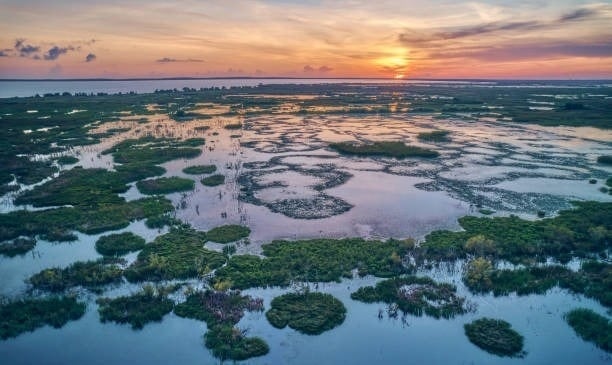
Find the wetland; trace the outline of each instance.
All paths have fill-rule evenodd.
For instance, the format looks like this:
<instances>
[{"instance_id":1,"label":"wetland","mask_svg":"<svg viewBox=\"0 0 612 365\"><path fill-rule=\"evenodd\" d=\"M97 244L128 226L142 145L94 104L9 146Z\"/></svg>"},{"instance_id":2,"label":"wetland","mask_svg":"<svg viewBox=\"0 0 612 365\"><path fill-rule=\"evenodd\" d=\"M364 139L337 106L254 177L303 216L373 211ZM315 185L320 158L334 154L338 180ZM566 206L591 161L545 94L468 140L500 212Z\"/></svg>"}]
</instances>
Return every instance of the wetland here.
<instances>
[{"instance_id":1,"label":"wetland","mask_svg":"<svg viewBox=\"0 0 612 365\"><path fill-rule=\"evenodd\" d=\"M304 85L268 84L247 87L158 90L141 94L54 94L0 99L0 280L0 356L10 364L39 362L42 357L50 363L222 363L268 364L399 363L410 358L419 363L610 363L612 195L608 194L612 177L612 87L588 82L551 82L536 86L514 82L485 84L421 83L352 83ZM90 344L60 352L56 349L73 340ZM546 110L529 107L534 100L548 105ZM571 95L571 103L558 95Z\"/></svg>"}]
</instances>

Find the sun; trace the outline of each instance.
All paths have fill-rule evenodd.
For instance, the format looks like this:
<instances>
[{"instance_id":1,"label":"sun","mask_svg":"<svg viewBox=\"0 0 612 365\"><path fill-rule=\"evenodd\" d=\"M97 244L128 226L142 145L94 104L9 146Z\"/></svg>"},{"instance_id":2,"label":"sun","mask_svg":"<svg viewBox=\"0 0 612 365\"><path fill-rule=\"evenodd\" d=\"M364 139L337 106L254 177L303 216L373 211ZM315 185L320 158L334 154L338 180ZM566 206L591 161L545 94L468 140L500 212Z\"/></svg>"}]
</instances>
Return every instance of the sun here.
<instances>
[{"instance_id":1,"label":"sun","mask_svg":"<svg viewBox=\"0 0 612 365\"><path fill-rule=\"evenodd\" d=\"M396 79L402 79L406 76L403 74L397 74L393 77Z\"/></svg>"}]
</instances>

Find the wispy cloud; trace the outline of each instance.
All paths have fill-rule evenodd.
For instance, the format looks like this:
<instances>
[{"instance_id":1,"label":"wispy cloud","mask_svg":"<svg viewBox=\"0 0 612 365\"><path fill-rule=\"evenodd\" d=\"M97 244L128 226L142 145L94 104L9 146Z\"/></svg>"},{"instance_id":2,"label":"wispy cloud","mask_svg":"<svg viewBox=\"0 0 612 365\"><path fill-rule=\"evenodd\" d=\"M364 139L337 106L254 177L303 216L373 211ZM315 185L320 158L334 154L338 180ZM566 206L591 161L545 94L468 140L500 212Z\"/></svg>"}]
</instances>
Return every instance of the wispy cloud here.
<instances>
[{"instance_id":1,"label":"wispy cloud","mask_svg":"<svg viewBox=\"0 0 612 365\"><path fill-rule=\"evenodd\" d=\"M190 59L192 58L186 59L178 59L166 57L160 59L158 59L154 62L161 63L174 63L178 62L193 63L199 63L204 62L204 60L198 59Z\"/></svg>"},{"instance_id":2,"label":"wispy cloud","mask_svg":"<svg viewBox=\"0 0 612 365\"><path fill-rule=\"evenodd\" d=\"M85 58L85 62L91 62L95 60L97 59L95 58L97 58L95 54L91 53L89 53Z\"/></svg>"},{"instance_id":3,"label":"wispy cloud","mask_svg":"<svg viewBox=\"0 0 612 365\"><path fill-rule=\"evenodd\" d=\"M60 56L67 53L69 51L73 51L76 49L75 48L71 46L67 47L62 47L54 46L48 50L43 56L44 60L55 60Z\"/></svg>"}]
</instances>

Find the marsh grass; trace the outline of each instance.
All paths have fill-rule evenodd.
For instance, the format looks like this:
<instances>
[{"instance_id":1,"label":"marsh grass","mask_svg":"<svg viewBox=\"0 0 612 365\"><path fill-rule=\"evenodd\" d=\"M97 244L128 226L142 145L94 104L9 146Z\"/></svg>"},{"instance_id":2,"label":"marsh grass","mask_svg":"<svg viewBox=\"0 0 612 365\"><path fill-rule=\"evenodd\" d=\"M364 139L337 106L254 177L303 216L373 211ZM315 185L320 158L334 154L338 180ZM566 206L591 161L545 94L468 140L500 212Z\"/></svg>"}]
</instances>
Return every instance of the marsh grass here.
<instances>
[{"instance_id":1,"label":"marsh grass","mask_svg":"<svg viewBox=\"0 0 612 365\"><path fill-rule=\"evenodd\" d=\"M86 308L86 304L79 302L73 297L51 297L40 299L24 299L0 304L0 338L3 340L14 337L26 332L30 332L45 325L49 325L55 328L60 328L70 321L74 321L79 319L84 315Z\"/></svg>"},{"instance_id":2,"label":"marsh grass","mask_svg":"<svg viewBox=\"0 0 612 365\"><path fill-rule=\"evenodd\" d=\"M464 325L465 334L471 342L480 348L488 352L499 356L516 357L522 355L523 344L524 340L522 335L512 329L510 323L498 319L482 318Z\"/></svg>"},{"instance_id":3,"label":"marsh grass","mask_svg":"<svg viewBox=\"0 0 612 365\"><path fill-rule=\"evenodd\" d=\"M225 176L220 174L215 174L217 175L213 175L203 178L201 181L202 184L206 186L210 186L210 187L219 185L224 184L225 180Z\"/></svg>"},{"instance_id":4,"label":"marsh grass","mask_svg":"<svg viewBox=\"0 0 612 365\"><path fill-rule=\"evenodd\" d=\"M153 281L194 278L208 273L224 264L226 260L222 253L203 248L206 241L206 234L187 227L178 226L171 228L170 232L157 237L154 241L146 245L143 250L139 253L136 261L125 270L125 276L130 282Z\"/></svg>"},{"instance_id":5,"label":"marsh grass","mask_svg":"<svg viewBox=\"0 0 612 365\"><path fill-rule=\"evenodd\" d=\"M119 256L124 255L130 252L141 250L145 245L145 239L130 232L118 233L100 237L95 244L96 251L101 254L107 256Z\"/></svg>"},{"instance_id":6,"label":"marsh grass","mask_svg":"<svg viewBox=\"0 0 612 365\"><path fill-rule=\"evenodd\" d=\"M566 321L582 339L593 343L598 347L608 352L612 352L612 322L605 317L600 315L589 309L583 308L578 308L566 313L564 317Z\"/></svg>"},{"instance_id":7,"label":"marsh grass","mask_svg":"<svg viewBox=\"0 0 612 365\"><path fill-rule=\"evenodd\" d=\"M222 226L216 227L207 232L206 236L209 241L226 244L227 243L234 242L244 238L248 237L251 232L251 230L247 227L239 225L226 225Z\"/></svg>"},{"instance_id":8,"label":"marsh grass","mask_svg":"<svg viewBox=\"0 0 612 365\"><path fill-rule=\"evenodd\" d=\"M163 177L161 178L137 181L136 185L139 191L144 194L149 195L167 194L175 192L189 191L194 189L195 185L194 180L177 177Z\"/></svg>"},{"instance_id":9,"label":"marsh grass","mask_svg":"<svg viewBox=\"0 0 612 365\"><path fill-rule=\"evenodd\" d=\"M215 165L193 165L195 166L190 166L186 167L181 171L186 174L190 174L194 175L203 174L207 174L214 173L217 169Z\"/></svg>"},{"instance_id":10,"label":"marsh grass","mask_svg":"<svg viewBox=\"0 0 612 365\"><path fill-rule=\"evenodd\" d=\"M100 298L96 301L99 305L100 322L104 323L110 321L122 324L126 323L131 325L132 329L137 330L142 329L147 323L154 322L160 322L166 314L170 313L174 307L174 302L165 295L162 290L156 290L150 286L146 286L143 291L129 296L123 296L111 299L107 298Z\"/></svg>"},{"instance_id":11,"label":"marsh grass","mask_svg":"<svg viewBox=\"0 0 612 365\"><path fill-rule=\"evenodd\" d=\"M400 159L412 157L433 158L440 156L438 152L420 147L407 145L402 142L375 142L368 144L357 144L350 142L333 143L328 146L342 154L361 156L374 156L391 157Z\"/></svg>"},{"instance_id":12,"label":"marsh grass","mask_svg":"<svg viewBox=\"0 0 612 365\"><path fill-rule=\"evenodd\" d=\"M334 328L338 326L344 322L346 314L346 309L344 305L341 301L329 294L308 291L301 293L288 293L274 298L271 303L271 309L266 313L266 317L270 323L277 328L283 328L287 326L299 332L311 335L317 335Z\"/></svg>"},{"instance_id":13,"label":"marsh grass","mask_svg":"<svg viewBox=\"0 0 612 365\"><path fill-rule=\"evenodd\" d=\"M417 316L427 315L436 318L444 318L448 319L468 312L464 298L460 297L456 294L456 286L446 283L438 283L428 277L409 276L389 279L379 282L376 286L362 287L350 295L352 299L361 301L366 303L381 302L397 305L397 308L404 312Z\"/></svg>"}]
</instances>

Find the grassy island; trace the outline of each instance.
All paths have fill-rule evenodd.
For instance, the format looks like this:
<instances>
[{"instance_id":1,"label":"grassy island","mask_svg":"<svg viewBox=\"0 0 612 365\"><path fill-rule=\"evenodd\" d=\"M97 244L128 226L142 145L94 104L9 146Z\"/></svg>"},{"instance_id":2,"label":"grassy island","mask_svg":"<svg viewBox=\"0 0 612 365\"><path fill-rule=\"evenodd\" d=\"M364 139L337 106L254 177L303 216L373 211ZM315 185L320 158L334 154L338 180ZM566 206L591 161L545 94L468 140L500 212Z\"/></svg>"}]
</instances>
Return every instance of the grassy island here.
<instances>
[{"instance_id":1,"label":"grassy island","mask_svg":"<svg viewBox=\"0 0 612 365\"><path fill-rule=\"evenodd\" d=\"M471 342L480 348L490 353L501 356L513 357L522 355L523 344L524 340L522 335L512 329L510 324L502 320L486 318L482 318L464 325L465 334Z\"/></svg>"},{"instance_id":2,"label":"grassy island","mask_svg":"<svg viewBox=\"0 0 612 365\"><path fill-rule=\"evenodd\" d=\"M95 244L96 251L101 254L107 256L120 256L144 248L146 242L145 239L130 232L119 233L100 237Z\"/></svg>"},{"instance_id":3,"label":"grassy island","mask_svg":"<svg viewBox=\"0 0 612 365\"><path fill-rule=\"evenodd\" d=\"M220 243L227 243L237 241L243 238L248 237L251 231L248 227L237 225L225 225L223 226L215 227L207 232L206 236L209 241Z\"/></svg>"},{"instance_id":4,"label":"grassy island","mask_svg":"<svg viewBox=\"0 0 612 365\"><path fill-rule=\"evenodd\" d=\"M181 171L186 174L198 175L201 174L207 174L214 173L217 169L215 165L197 165L193 166L186 167Z\"/></svg>"},{"instance_id":5,"label":"grassy island","mask_svg":"<svg viewBox=\"0 0 612 365\"><path fill-rule=\"evenodd\" d=\"M70 321L78 320L84 315L86 307L85 303L78 302L76 298L72 297L51 297L42 299L27 299L4 303L0 305L0 339L5 340L19 335L26 332L30 332L45 325L49 325L55 328L60 328Z\"/></svg>"},{"instance_id":6,"label":"grassy island","mask_svg":"<svg viewBox=\"0 0 612 365\"><path fill-rule=\"evenodd\" d=\"M346 315L346 309L342 302L329 294L308 291L303 293L290 293L274 298L271 303L271 309L266 313L266 317L273 326L277 328L283 328L287 326L300 332L311 335L317 335L326 331L330 330L343 323Z\"/></svg>"},{"instance_id":7,"label":"grassy island","mask_svg":"<svg viewBox=\"0 0 612 365\"><path fill-rule=\"evenodd\" d=\"M234 327L244 315L244 311L263 311L263 301L249 296L242 296L239 292L233 291L225 292L208 290L203 292L195 292L188 296L186 301L177 305L174 311L178 316L205 321L209 329L205 336L205 345L212 351L214 356L222 360L229 360L238 361L267 354L269 352L269 348L265 341L257 337L247 337L246 332Z\"/></svg>"},{"instance_id":8,"label":"grassy island","mask_svg":"<svg viewBox=\"0 0 612 365\"><path fill-rule=\"evenodd\" d=\"M207 273L219 267L225 263L225 256L221 253L209 250L203 247L206 240L206 234L187 227L173 227L169 233L159 236L151 243L147 244L143 250L139 253L137 259L124 273L127 279L132 282L194 278Z\"/></svg>"},{"instance_id":9,"label":"grassy island","mask_svg":"<svg viewBox=\"0 0 612 365\"><path fill-rule=\"evenodd\" d=\"M106 258L95 261L81 262L76 262L63 269L59 268L44 269L31 277L26 281L36 289L54 292L59 292L72 287L81 286L90 289L94 289L100 286L121 282L123 271L117 264L122 261L115 259Z\"/></svg>"},{"instance_id":10,"label":"grassy island","mask_svg":"<svg viewBox=\"0 0 612 365\"><path fill-rule=\"evenodd\" d=\"M437 283L429 277L423 277L409 276L407 277L395 278L382 281L373 287L362 287L350 295L352 299L368 303L379 302L383 302L389 304L394 304L403 312L418 316L427 315L436 318L452 318L458 315L466 313L465 299L456 295L456 286L445 283Z\"/></svg>"},{"instance_id":11,"label":"grassy island","mask_svg":"<svg viewBox=\"0 0 612 365\"><path fill-rule=\"evenodd\" d=\"M579 308L568 312L565 316L566 321L583 340L596 343L596 346L608 352L612 352L612 322L606 318L589 309Z\"/></svg>"},{"instance_id":12,"label":"grassy island","mask_svg":"<svg viewBox=\"0 0 612 365\"><path fill-rule=\"evenodd\" d=\"M36 245L36 239L27 237L19 237L10 242L4 242L0 243L0 255L4 255L9 257L13 257L19 255L23 255L33 249Z\"/></svg>"},{"instance_id":13,"label":"grassy island","mask_svg":"<svg viewBox=\"0 0 612 365\"><path fill-rule=\"evenodd\" d=\"M407 145L402 142L376 142L369 144L357 144L350 142L342 142L338 143L333 143L328 146L342 154L348 155L365 156L372 156L391 157L400 159L412 157L433 158L440 156L438 152L420 147Z\"/></svg>"},{"instance_id":14,"label":"grassy island","mask_svg":"<svg viewBox=\"0 0 612 365\"><path fill-rule=\"evenodd\" d=\"M139 191L144 194L148 195L167 194L175 192L189 191L194 189L195 184L194 180L177 177L162 177L162 178L138 181L136 185Z\"/></svg>"},{"instance_id":15,"label":"grassy island","mask_svg":"<svg viewBox=\"0 0 612 365\"><path fill-rule=\"evenodd\" d=\"M425 132L419 133L417 137L419 140L427 142L446 142L450 141L450 137L449 136L451 132L446 130L436 130L438 131Z\"/></svg>"},{"instance_id":16,"label":"grassy island","mask_svg":"<svg viewBox=\"0 0 612 365\"><path fill-rule=\"evenodd\" d=\"M225 176L220 174L216 174L203 178L201 181L202 184L206 186L217 186L225 183Z\"/></svg>"},{"instance_id":17,"label":"grassy island","mask_svg":"<svg viewBox=\"0 0 612 365\"><path fill-rule=\"evenodd\" d=\"M174 307L174 302L166 296L163 290L157 292L152 286L146 286L142 292L129 296L124 296L112 299L106 298L101 298L97 300L99 307L100 320L102 323L112 321L118 323L129 323L134 330L141 329L149 322L160 322L164 316L172 311Z\"/></svg>"},{"instance_id":18,"label":"grassy island","mask_svg":"<svg viewBox=\"0 0 612 365\"><path fill-rule=\"evenodd\" d=\"M360 276L373 275L381 277L389 277L410 271L402 262L401 258L413 242L390 240L385 242L375 241L368 241L357 238L352 239L321 239L294 241L276 241L262 246L265 258L249 255L240 255L232 256L227 265L216 271L215 282L226 281L230 282L233 288L242 289L254 287L281 286L287 286L293 281L325 282L338 281L343 277L353 277L352 270L356 269Z\"/></svg>"}]
</instances>

